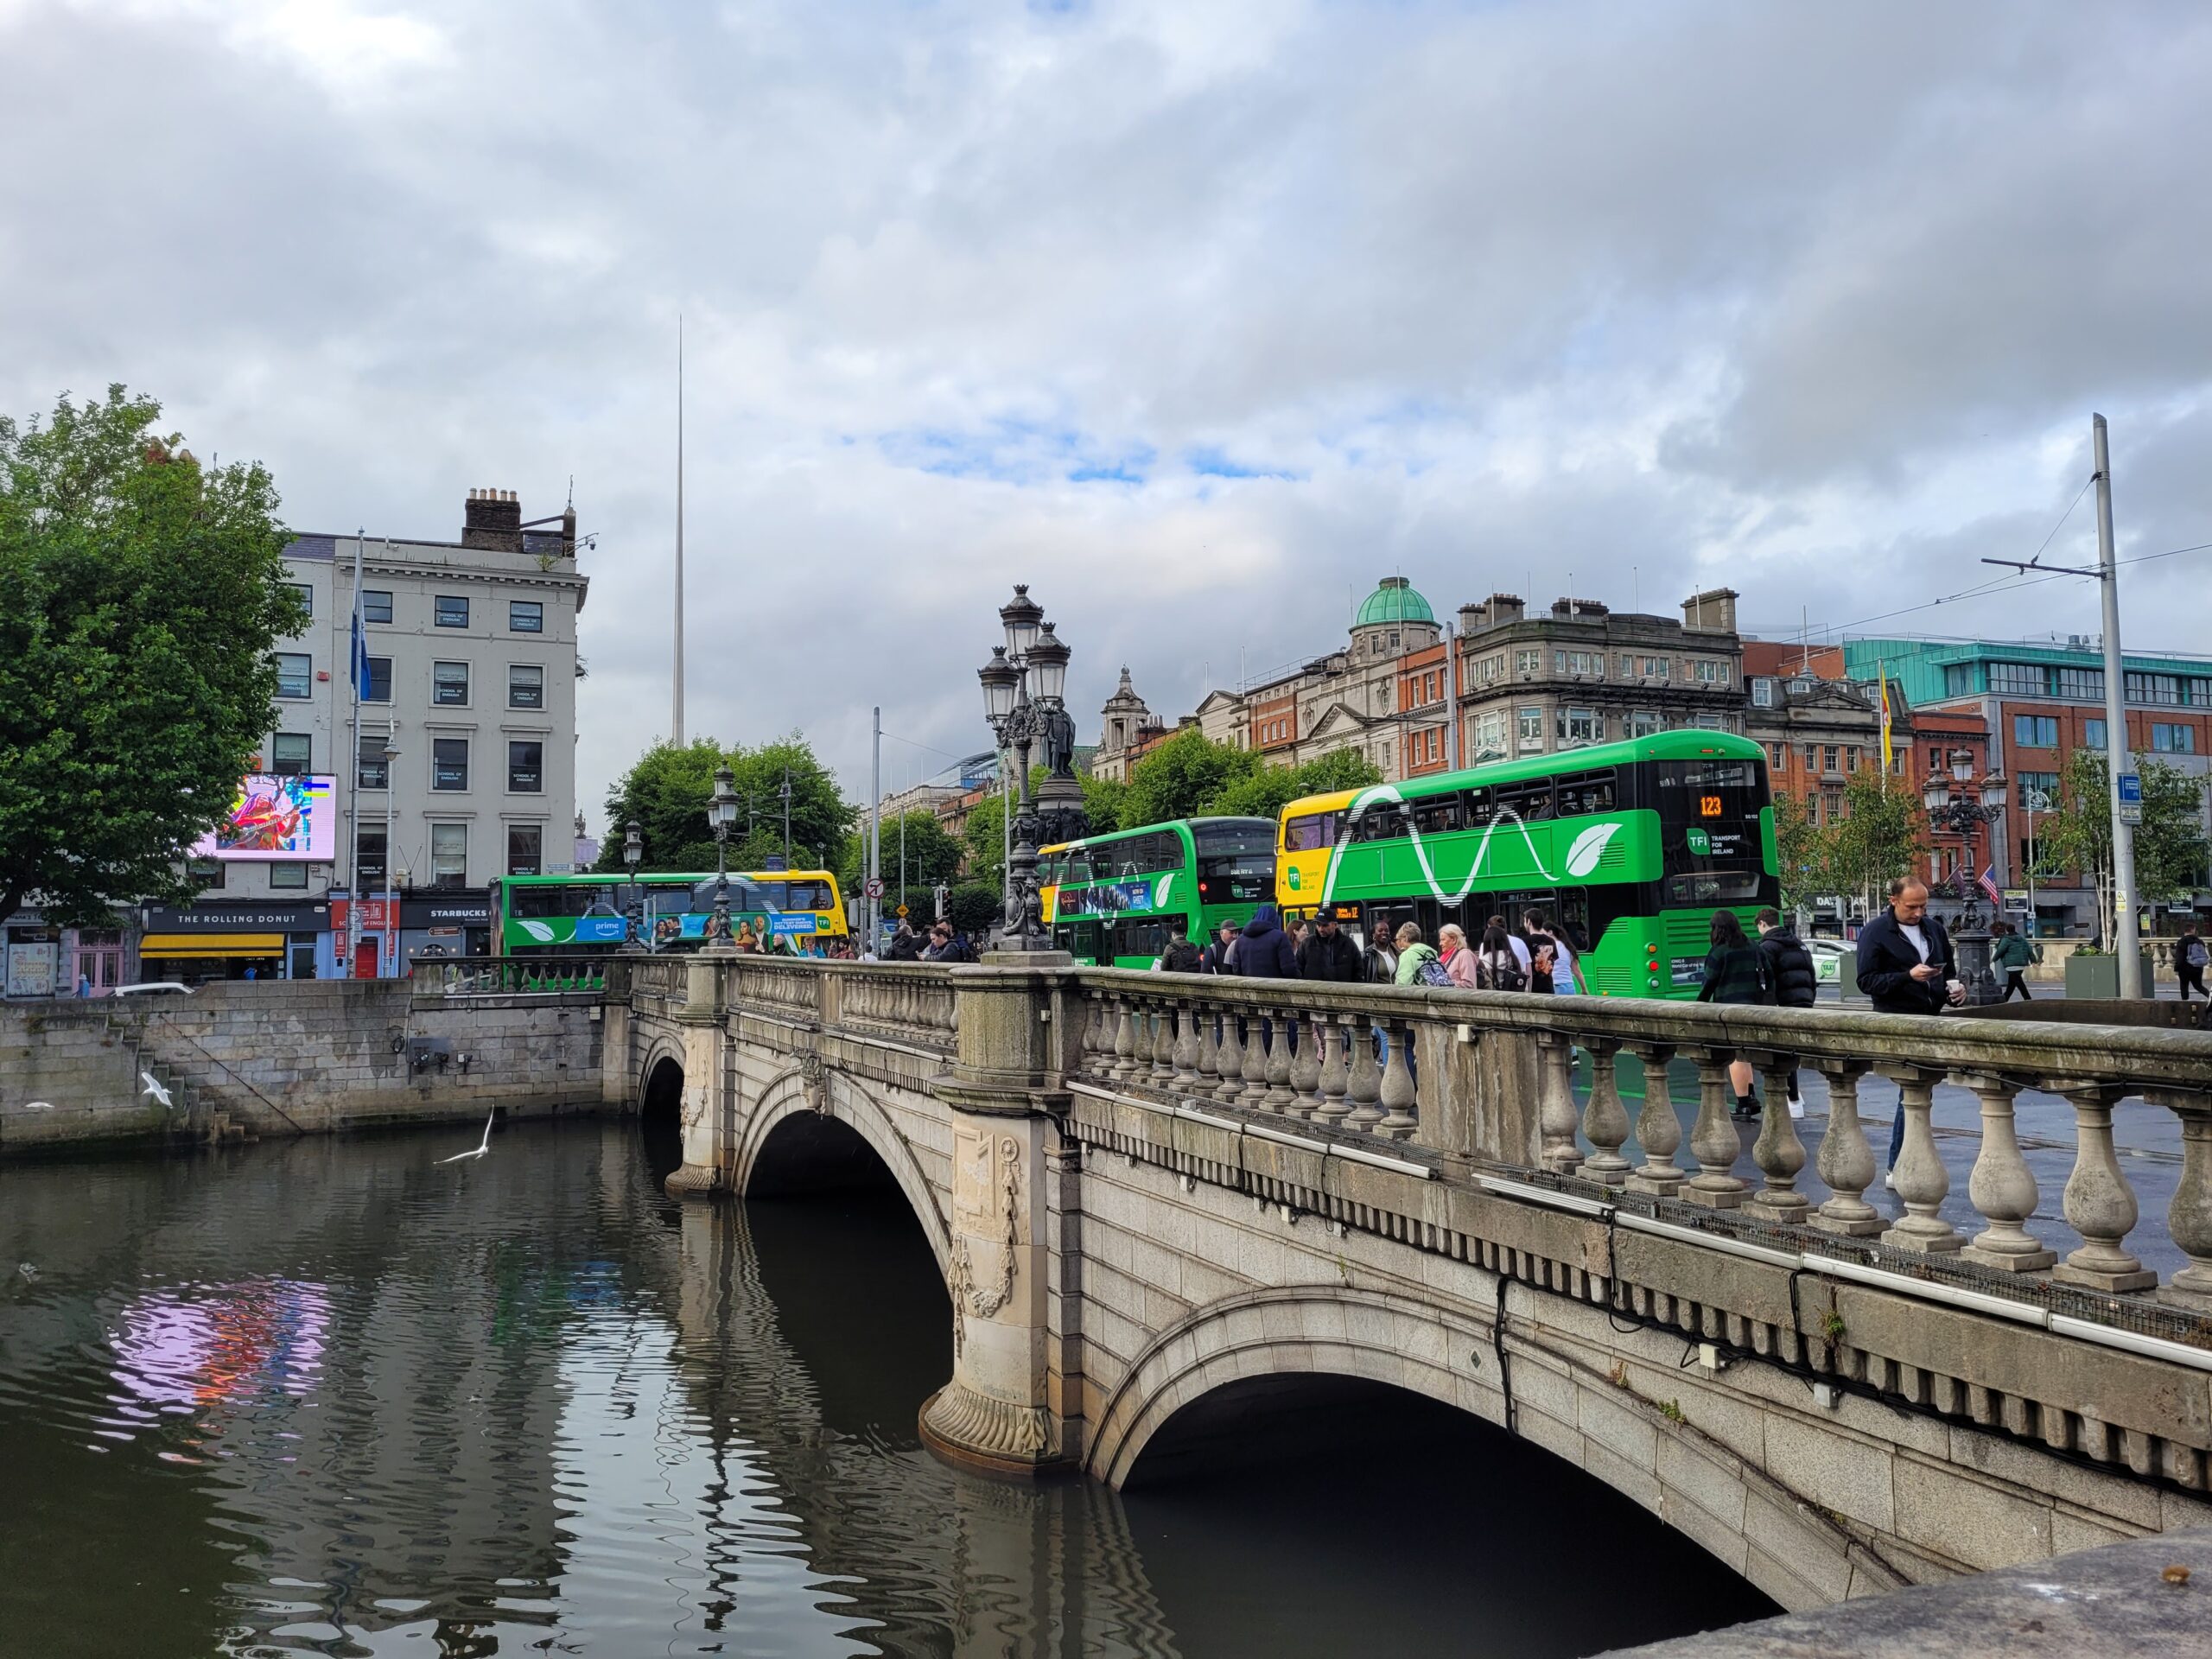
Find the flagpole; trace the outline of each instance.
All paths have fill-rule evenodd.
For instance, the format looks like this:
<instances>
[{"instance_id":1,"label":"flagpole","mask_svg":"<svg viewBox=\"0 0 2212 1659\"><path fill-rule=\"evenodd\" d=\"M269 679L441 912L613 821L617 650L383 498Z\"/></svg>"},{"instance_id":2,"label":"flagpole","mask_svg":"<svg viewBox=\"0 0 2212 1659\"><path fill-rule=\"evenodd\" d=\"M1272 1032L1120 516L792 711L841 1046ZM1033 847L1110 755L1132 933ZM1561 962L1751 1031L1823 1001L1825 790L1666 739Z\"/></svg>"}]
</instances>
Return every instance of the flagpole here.
<instances>
[{"instance_id":1,"label":"flagpole","mask_svg":"<svg viewBox=\"0 0 2212 1659\"><path fill-rule=\"evenodd\" d=\"M362 554L365 525L357 528L353 591L353 606L349 639L349 676L353 690L352 728L353 747L346 774L354 780L346 790L352 852L348 861L350 898L348 901L344 961L340 964L338 978L353 977L359 931L361 883L359 864L359 767L361 688L360 670L364 649L362 599ZM389 845L385 856L389 863Z\"/></svg>"}]
</instances>

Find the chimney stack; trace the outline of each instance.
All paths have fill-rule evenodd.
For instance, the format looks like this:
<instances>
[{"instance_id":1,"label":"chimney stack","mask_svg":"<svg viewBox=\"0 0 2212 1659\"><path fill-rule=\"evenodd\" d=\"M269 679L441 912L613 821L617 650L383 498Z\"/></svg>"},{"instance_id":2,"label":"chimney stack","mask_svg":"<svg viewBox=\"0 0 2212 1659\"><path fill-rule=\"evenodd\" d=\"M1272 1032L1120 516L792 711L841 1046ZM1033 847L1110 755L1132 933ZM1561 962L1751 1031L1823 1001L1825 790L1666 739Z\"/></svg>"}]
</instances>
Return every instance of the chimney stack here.
<instances>
[{"instance_id":1,"label":"chimney stack","mask_svg":"<svg viewBox=\"0 0 2212 1659\"><path fill-rule=\"evenodd\" d=\"M514 492L487 488L470 490L467 503L461 544L467 548L520 554L524 547L518 499Z\"/></svg>"},{"instance_id":2,"label":"chimney stack","mask_svg":"<svg viewBox=\"0 0 2212 1659\"><path fill-rule=\"evenodd\" d=\"M1739 597L1735 590L1721 588L1696 594L1682 603L1683 626L1686 631L1725 633L1737 632L1736 600Z\"/></svg>"}]
</instances>

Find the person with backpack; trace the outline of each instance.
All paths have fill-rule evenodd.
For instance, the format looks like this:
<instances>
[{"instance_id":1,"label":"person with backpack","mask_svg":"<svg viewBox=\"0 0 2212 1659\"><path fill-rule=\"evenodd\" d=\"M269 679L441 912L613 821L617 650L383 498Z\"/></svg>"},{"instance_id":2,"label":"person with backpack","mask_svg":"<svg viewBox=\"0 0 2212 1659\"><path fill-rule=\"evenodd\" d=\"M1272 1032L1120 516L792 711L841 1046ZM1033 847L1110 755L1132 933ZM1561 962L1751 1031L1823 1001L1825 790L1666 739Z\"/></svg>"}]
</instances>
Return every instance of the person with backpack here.
<instances>
[{"instance_id":1,"label":"person with backpack","mask_svg":"<svg viewBox=\"0 0 2212 1659\"><path fill-rule=\"evenodd\" d=\"M1188 940L1186 924L1176 920L1169 925L1169 942L1154 965L1154 970L1177 973L1197 974L1205 972L1205 953Z\"/></svg>"},{"instance_id":2,"label":"person with backpack","mask_svg":"<svg viewBox=\"0 0 2212 1659\"><path fill-rule=\"evenodd\" d=\"M1300 976L1295 953L1280 923L1278 909L1272 904L1261 904L1234 944L1234 971L1242 977L1289 978Z\"/></svg>"},{"instance_id":3,"label":"person with backpack","mask_svg":"<svg viewBox=\"0 0 2212 1659\"><path fill-rule=\"evenodd\" d=\"M1574 995L1578 989L1576 957L1567 943L1564 927L1554 929L1542 910L1532 908L1523 912L1523 923L1529 946L1535 954L1531 965L1548 979L1541 988L1559 995Z\"/></svg>"},{"instance_id":4,"label":"person with backpack","mask_svg":"<svg viewBox=\"0 0 2212 1659\"><path fill-rule=\"evenodd\" d=\"M1816 1003L1818 985L1817 971L1808 950L1785 925L1776 907L1762 907L1754 921L1758 932L1758 947L1765 958L1769 981L1774 990L1776 1005L1787 1007L1811 1007ZM1793 1116L1802 1116L1802 1105L1794 1068L1788 1079L1789 1100Z\"/></svg>"},{"instance_id":5,"label":"person with backpack","mask_svg":"<svg viewBox=\"0 0 2212 1659\"><path fill-rule=\"evenodd\" d=\"M1341 930L1333 909L1324 908L1317 912L1296 954L1299 976L1306 980L1330 982L1358 983L1362 976L1363 965L1357 944Z\"/></svg>"},{"instance_id":6,"label":"person with backpack","mask_svg":"<svg viewBox=\"0 0 2212 1659\"><path fill-rule=\"evenodd\" d=\"M1998 921L1993 924L1993 933L1996 936L1992 955L1992 965L2005 976L2005 989L1999 1001L2009 1001L2016 992L2023 1001L2033 1000L2024 983L2024 970L2037 960L2035 947L2008 922Z\"/></svg>"},{"instance_id":7,"label":"person with backpack","mask_svg":"<svg viewBox=\"0 0 2212 1659\"><path fill-rule=\"evenodd\" d=\"M1716 911L1710 928L1711 944L1697 1001L1725 1004L1773 1006L1776 995L1764 954L1747 938L1735 912L1726 909ZM1732 1114L1738 1119L1757 1116L1760 1110L1751 1065L1739 1058L1730 1061L1729 1073L1735 1096Z\"/></svg>"},{"instance_id":8,"label":"person with backpack","mask_svg":"<svg viewBox=\"0 0 2212 1659\"><path fill-rule=\"evenodd\" d=\"M2208 1006L2212 1006L2212 993L2207 992L2204 975L2207 966L2212 964L2212 950L2200 933L2196 923L2191 922L2184 926L2175 942L2173 955L2182 1001L2186 1004L2192 992L2207 996Z\"/></svg>"},{"instance_id":9,"label":"person with backpack","mask_svg":"<svg viewBox=\"0 0 2212 1659\"><path fill-rule=\"evenodd\" d=\"M1476 969L1476 989L1517 993L1528 988L1528 976L1511 947L1511 938L1501 922L1493 922L1485 931Z\"/></svg>"},{"instance_id":10,"label":"person with backpack","mask_svg":"<svg viewBox=\"0 0 2212 1659\"><path fill-rule=\"evenodd\" d=\"M1458 924L1446 923L1439 929L1438 949L1442 965L1454 988L1471 989L1478 988L1478 965L1474 954L1467 946L1464 931Z\"/></svg>"},{"instance_id":11,"label":"person with backpack","mask_svg":"<svg viewBox=\"0 0 2212 1659\"><path fill-rule=\"evenodd\" d=\"M1421 928L1409 921L1400 927L1396 934L1397 963L1395 983L1401 986L1448 987L1452 982L1440 963L1438 950L1422 941Z\"/></svg>"}]
</instances>

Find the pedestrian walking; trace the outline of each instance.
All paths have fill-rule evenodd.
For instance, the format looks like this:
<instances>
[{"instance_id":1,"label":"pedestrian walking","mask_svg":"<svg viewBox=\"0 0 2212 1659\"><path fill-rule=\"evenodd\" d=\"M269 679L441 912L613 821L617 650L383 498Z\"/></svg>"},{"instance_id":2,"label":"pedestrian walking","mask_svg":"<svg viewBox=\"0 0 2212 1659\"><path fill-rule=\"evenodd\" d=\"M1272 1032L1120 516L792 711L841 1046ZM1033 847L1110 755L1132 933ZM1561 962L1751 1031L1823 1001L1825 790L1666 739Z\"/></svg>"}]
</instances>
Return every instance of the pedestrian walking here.
<instances>
[{"instance_id":1,"label":"pedestrian walking","mask_svg":"<svg viewBox=\"0 0 2212 1659\"><path fill-rule=\"evenodd\" d=\"M1727 1005L1772 1005L1776 999L1765 956L1746 936L1733 910L1715 911L1710 930L1710 946L1697 1001ZM1738 1118L1756 1116L1760 1110L1751 1065L1742 1058L1733 1058L1728 1067L1734 1098L1732 1114Z\"/></svg>"},{"instance_id":2,"label":"pedestrian walking","mask_svg":"<svg viewBox=\"0 0 2212 1659\"><path fill-rule=\"evenodd\" d=\"M1511 946L1511 937L1501 923L1494 921L1485 931L1477 965L1477 989L1506 992L1521 992L1528 988L1528 977Z\"/></svg>"},{"instance_id":3,"label":"pedestrian walking","mask_svg":"<svg viewBox=\"0 0 2212 1659\"><path fill-rule=\"evenodd\" d=\"M1758 947L1766 959L1769 981L1772 984L1777 1005L1787 1007L1813 1007L1817 999L1818 973L1808 950L1785 924L1776 907L1763 907L1755 917ZM1793 1116L1802 1116L1802 1105L1794 1067L1788 1077L1788 1098Z\"/></svg>"},{"instance_id":4,"label":"pedestrian walking","mask_svg":"<svg viewBox=\"0 0 2212 1659\"><path fill-rule=\"evenodd\" d=\"M1155 970L1177 973L1197 974L1205 971L1205 953L1200 948L1192 944L1187 938L1187 925L1177 919L1170 924L1168 943L1154 965Z\"/></svg>"},{"instance_id":5,"label":"pedestrian walking","mask_svg":"<svg viewBox=\"0 0 2212 1659\"><path fill-rule=\"evenodd\" d=\"M1236 971L1233 961L1234 951L1239 935L1238 925L1232 921L1225 920L1218 925L1214 940L1206 946L1205 964L1201 971L1218 975L1232 974Z\"/></svg>"},{"instance_id":6,"label":"pedestrian walking","mask_svg":"<svg viewBox=\"0 0 2212 1659\"><path fill-rule=\"evenodd\" d=\"M1447 985L1451 982L1440 964L1436 949L1424 943L1420 927L1409 921L1400 927L1396 933L1397 963L1395 983L1402 986L1426 986Z\"/></svg>"},{"instance_id":7,"label":"pedestrian walking","mask_svg":"<svg viewBox=\"0 0 2212 1659\"><path fill-rule=\"evenodd\" d=\"M2212 1003L2212 994L2206 990L2205 974L2207 965L2212 965L2212 950L2200 933L2197 924L2191 922L2184 926L2176 941L2173 954L2182 1000L2186 1003L2193 992L2206 996L2209 1003Z\"/></svg>"},{"instance_id":8,"label":"pedestrian walking","mask_svg":"<svg viewBox=\"0 0 2212 1659\"><path fill-rule=\"evenodd\" d=\"M1306 938L1295 954L1299 976L1311 982L1358 983L1363 969L1357 941L1343 931L1332 910L1325 908L1315 913Z\"/></svg>"},{"instance_id":9,"label":"pedestrian walking","mask_svg":"<svg viewBox=\"0 0 2212 1659\"><path fill-rule=\"evenodd\" d=\"M2024 983L2024 970L2039 958L2037 948L2009 923L1999 920L1992 925L1996 938L1992 955L1993 964L2005 976L2005 988L2000 1001L2008 1001L2016 994L2024 1001L2033 1000Z\"/></svg>"},{"instance_id":10,"label":"pedestrian walking","mask_svg":"<svg viewBox=\"0 0 2212 1659\"><path fill-rule=\"evenodd\" d=\"M1479 988L1478 961L1472 950L1468 948L1463 929L1456 924L1446 923L1439 929L1438 951L1446 972L1455 987L1471 989Z\"/></svg>"},{"instance_id":11,"label":"pedestrian walking","mask_svg":"<svg viewBox=\"0 0 2212 1659\"><path fill-rule=\"evenodd\" d=\"M1491 929L1497 929L1506 937L1510 952L1515 957L1525 982L1533 968L1533 957L1527 943L1521 936L1508 926L1503 914L1489 916L1484 925L1485 940Z\"/></svg>"},{"instance_id":12,"label":"pedestrian walking","mask_svg":"<svg viewBox=\"0 0 2212 1659\"><path fill-rule=\"evenodd\" d=\"M1368 983L1395 984L1398 957L1388 923L1377 921L1371 929L1370 947L1365 957L1365 976Z\"/></svg>"},{"instance_id":13,"label":"pedestrian walking","mask_svg":"<svg viewBox=\"0 0 2212 1659\"><path fill-rule=\"evenodd\" d=\"M1289 939L1281 925L1277 908L1272 904L1261 904L1235 942L1234 973L1244 977L1266 978L1298 977L1298 962Z\"/></svg>"},{"instance_id":14,"label":"pedestrian walking","mask_svg":"<svg viewBox=\"0 0 2212 1659\"><path fill-rule=\"evenodd\" d=\"M1543 910L1533 908L1523 912L1522 922L1532 957L1532 982L1541 980L1535 988L1562 995L1573 995L1578 991L1576 957L1565 940L1563 928L1554 928Z\"/></svg>"},{"instance_id":15,"label":"pedestrian walking","mask_svg":"<svg viewBox=\"0 0 2212 1659\"><path fill-rule=\"evenodd\" d=\"M1951 943L1940 920L1927 912L1928 893L1925 883L1910 876L1895 878L1889 883L1889 906L1863 925L1857 942L1856 978L1877 1012L1927 1015L1941 1014L1946 1006L1964 1001L1964 987L1955 976ZM1892 1173L1902 1148L1905 1114L1901 1102L1894 1120L1886 1168Z\"/></svg>"}]
</instances>

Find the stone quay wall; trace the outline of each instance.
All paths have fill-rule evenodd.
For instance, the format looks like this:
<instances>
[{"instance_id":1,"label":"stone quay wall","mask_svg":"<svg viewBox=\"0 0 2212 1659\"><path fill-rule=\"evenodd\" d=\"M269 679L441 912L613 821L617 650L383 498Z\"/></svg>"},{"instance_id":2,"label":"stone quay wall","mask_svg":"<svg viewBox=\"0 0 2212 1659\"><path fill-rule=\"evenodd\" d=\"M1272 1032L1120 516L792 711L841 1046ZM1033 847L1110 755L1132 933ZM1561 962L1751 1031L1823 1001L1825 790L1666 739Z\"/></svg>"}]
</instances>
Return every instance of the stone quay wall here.
<instances>
[{"instance_id":1,"label":"stone quay wall","mask_svg":"<svg viewBox=\"0 0 2212 1659\"><path fill-rule=\"evenodd\" d=\"M206 987L192 996L49 1001L0 1005L0 1158L207 1139L221 1122L262 1137L423 1123L479 1121L490 1110L531 1116L601 1107L603 1014L596 992L459 998L418 995L406 980L247 982ZM171 1092L168 1108L146 1094L141 1073L149 1071Z\"/></svg>"}]
</instances>

